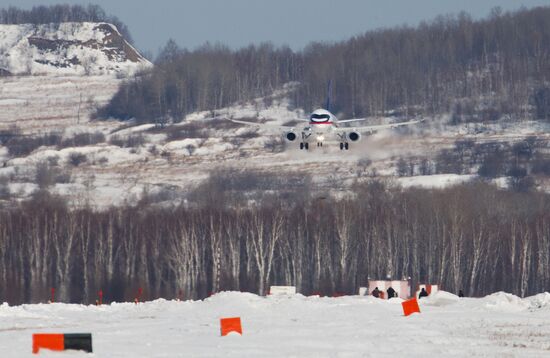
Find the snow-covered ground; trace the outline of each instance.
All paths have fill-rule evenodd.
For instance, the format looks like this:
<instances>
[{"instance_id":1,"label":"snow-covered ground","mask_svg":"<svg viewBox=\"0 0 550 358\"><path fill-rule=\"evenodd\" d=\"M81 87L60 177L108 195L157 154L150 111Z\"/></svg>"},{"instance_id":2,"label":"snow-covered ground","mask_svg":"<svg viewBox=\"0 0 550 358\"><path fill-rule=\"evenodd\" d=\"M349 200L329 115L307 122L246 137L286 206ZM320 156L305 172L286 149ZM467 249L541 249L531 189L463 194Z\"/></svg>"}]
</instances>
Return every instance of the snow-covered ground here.
<instances>
[{"instance_id":1,"label":"snow-covered ground","mask_svg":"<svg viewBox=\"0 0 550 358\"><path fill-rule=\"evenodd\" d=\"M439 189L458 184L464 183L472 180L478 176L474 175L468 175L446 174L438 174L436 175L417 176L400 178L399 177L398 181L400 185L404 188L415 187L432 188Z\"/></svg>"},{"instance_id":2,"label":"snow-covered ground","mask_svg":"<svg viewBox=\"0 0 550 358\"><path fill-rule=\"evenodd\" d=\"M59 183L51 188L51 192L68 195L72 204L86 203L101 208L138 200L143 193L166 187L172 188L178 198L198 185L213 170L221 167L282 173L309 174L314 184L322 191L346 188L356 180L365 180L370 177L381 177L406 187L440 188L461 183L473 179L473 175L448 175L396 178L396 164L400 158L410 159L418 166L420 158L434 159L442 149L452 149L456 140L470 139L476 142L515 142L534 134L541 140L550 139L550 126L537 122L470 124L459 126L447 126L448 118L431 119L417 126L395 130L388 130L364 137L360 143L352 143L350 151L340 151L334 143L307 151L298 150L298 143L284 143L280 132L268 133L252 127L230 123L228 119L258 120L280 125L298 118L308 117L303 111L292 107L286 95L296 84L290 84L267 98L261 98L214 111L206 111L189 114L182 122L173 124L164 130L155 129L152 124L140 125L113 120L101 121L89 119L98 107L105 105L116 92L122 80L113 75L93 76L71 76L49 75L0 78L0 130L8 130L16 124L23 134L37 136L54 131L70 139L74 134L102 132L107 141L84 147L57 148L53 147L41 147L24 157L10 157L7 148L0 146L0 162L5 163L5 167L0 168L0 177L8 177L11 192L20 199L27 196L35 189L34 172L38 163L57 158L60 169L71 173L71 183ZM130 148L121 148L110 141L114 136L122 140L134 136L143 136L143 143ZM74 168L67 160L72 153L80 153L87 156L87 161ZM171 138L169 134L183 129L190 124L200 129ZM389 118L371 118L366 122L370 124L388 122ZM495 181L501 188L505 186L506 178ZM540 189L550 188L550 183L540 182Z\"/></svg>"},{"instance_id":3,"label":"snow-covered ground","mask_svg":"<svg viewBox=\"0 0 550 358\"><path fill-rule=\"evenodd\" d=\"M136 305L131 303L116 303L100 306L57 304L26 305L11 307L5 304L0 307L0 344L2 357L31 357L32 333L92 333L94 353L89 355L82 352L70 351L61 353L42 350L39 356L48 357L210 357L374 357L387 356L410 357L540 357L550 356L550 293L545 293L523 299L501 292L482 298L459 298L443 291L420 301L421 313L403 317L400 298L388 301L362 296L348 296L336 298L293 296L262 297L247 293L223 292L202 301L173 301L157 300ZM241 316L243 336L233 333L221 338L219 318Z\"/></svg>"},{"instance_id":4,"label":"snow-covered ground","mask_svg":"<svg viewBox=\"0 0 550 358\"><path fill-rule=\"evenodd\" d=\"M122 79L118 79L113 75L97 76L19 76L0 78L0 130L5 130L15 125L24 133L42 134L50 132L59 132L69 136L75 133L113 130L122 124L118 122L105 121L99 122L90 121L90 116L101 106L105 105L117 91Z\"/></svg>"}]
</instances>

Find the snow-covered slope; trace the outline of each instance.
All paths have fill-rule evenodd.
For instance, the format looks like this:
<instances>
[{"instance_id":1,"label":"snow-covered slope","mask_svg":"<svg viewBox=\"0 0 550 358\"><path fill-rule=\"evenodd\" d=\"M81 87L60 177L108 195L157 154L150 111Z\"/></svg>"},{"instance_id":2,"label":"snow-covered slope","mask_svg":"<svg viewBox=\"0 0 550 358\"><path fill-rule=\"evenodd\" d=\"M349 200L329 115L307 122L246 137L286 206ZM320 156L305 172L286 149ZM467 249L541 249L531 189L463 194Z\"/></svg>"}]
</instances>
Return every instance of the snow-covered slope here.
<instances>
[{"instance_id":1,"label":"snow-covered slope","mask_svg":"<svg viewBox=\"0 0 550 358\"><path fill-rule=\"evenodd\" d=\"M382 300L371 297L353 296L333 298L294 296L262 297L247 293L223 292L203 301L172 301L158 300L141 304L123 303L100 306L57 304L26 305L10 307L5 304L0 307L0 345L3 357L31 357L32 333L93 333L93 356L114 358L129 357L372 357L388 356L411 357L539 357L548 356L550 328L550 294L546 293L524 299L501 292L482 298L459 298L449 293L441 292L420 302L421 314L403 317L400 299ZM243 336L233 333L225 337L220 336L219 318L241 316ZM73 351L61 353L40 350L40 357L88 357L85 353Z\"/></svg>"},{"instance_id":2,"label":"snow-covered slope","mask_svg":"<svg viewBox=\"0 0 550 358\"><path fill-rule=\"evenodd\" d=\"M395 166L399 157L434 158L442 148L452 148L456 140L470 138L476 141L514 142L531 135L550 139L550 132L535 123L519 123L509 127L487 126L481 134L471 133L463 126L436 126L438 122L429 122L409 132L385 131L366 137L349 151L341 152L335 145L312 149L308 152L300 151L295 143L284 143L279 133L272 134L250 127L231 124L227 119L261 120L276 124L283 124L306 115L301 110L292 108L284 92L275 94L269 101L259 99L214 111L199 112L188 115L183 122L170 125L162 131L150 124L133 126L125 121L91 121L90 116L98 107L105 104L116 91L122 80L113 75L93 76L14 76L0 79L0 130L7 130L16 125L26 135L39 136L50 132L61 133L65 139L77 133L104 133L106 141L83 147L69 147L43 146L24 156L9 156L8 149L0 144L0 163L7 163L0 170L0 177L9 178L10 191L14 197L21 199L26 197L36 188L34 175L37 164L56 159L60 170L71 172L71 182L52 185L51 191L68 197L70 203L77 205L83 203L101 208L126 203L133 203L146 193L168 190L177 201L202 182L212 170L222 167L285 173L310 174L315 188L324 195L348 188L354 181L376 176L405 187L417 187L440 188L474 179L473 175L427 175L411 178L397 178ZM131 147L122 147L111 140L116 138L123 140L133 136L142 137L144 141ZM76 167L67 161L72 152L87 156L87 161ZM198 129L185 132L190 125ZM180 136L169 136L183 130Z\"/></svg>"},{"instance_id":3,"label":"snow-covered slope","mask_svg":"<svg viewBox=\"0 0 550 358\"><path fill-rule=\"evenodd\" d=\"M151 63L144 58L123 38L114 25L103 23L55 23L40 25L27 24L17 25L0 25L0 72L12 74L91 74L132 73L141 68L151 66Z\"/></svg>"}]
</instances>

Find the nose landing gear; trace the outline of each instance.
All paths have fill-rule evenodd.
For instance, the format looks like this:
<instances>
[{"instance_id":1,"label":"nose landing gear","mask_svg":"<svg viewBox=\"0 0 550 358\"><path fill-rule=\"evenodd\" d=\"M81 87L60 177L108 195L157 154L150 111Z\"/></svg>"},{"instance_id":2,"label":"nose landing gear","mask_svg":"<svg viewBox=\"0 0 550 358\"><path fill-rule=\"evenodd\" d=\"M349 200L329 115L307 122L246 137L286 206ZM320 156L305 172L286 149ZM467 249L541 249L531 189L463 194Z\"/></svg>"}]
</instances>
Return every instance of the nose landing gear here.
<instances>
[{"instance_id":1,"label":"nose landing gear","mask_svg":"<svg viewBox=\"0 0 550 358\"><path fill-rule=\"evenodd\" d=\"M345 150L343 149L348 150L349 148L349 143L347 142L343 143L345 142L341 142L340 145L340 150Z\"/></svg>"}]
</instances>

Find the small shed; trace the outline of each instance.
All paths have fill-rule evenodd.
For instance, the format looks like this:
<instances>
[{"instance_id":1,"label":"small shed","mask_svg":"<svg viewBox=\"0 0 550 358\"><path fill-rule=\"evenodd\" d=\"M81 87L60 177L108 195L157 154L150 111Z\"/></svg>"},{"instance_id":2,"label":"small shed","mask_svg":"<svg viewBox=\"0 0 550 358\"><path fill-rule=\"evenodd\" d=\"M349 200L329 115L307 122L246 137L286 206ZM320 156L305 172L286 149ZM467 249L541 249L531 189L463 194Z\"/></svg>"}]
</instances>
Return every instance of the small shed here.
<instances>
[{"instance_id":1,"label":"small shed","mask_svg":"<svg viewBox=\"0 0 550 358\"><path fill-rule=\"evenodd\" d=\"M388 299L387 295L387 291L391 286L397 293L397 297L404 299L407 299L411 297L411 286L409 280L369 280L369 285L366 294L370 295L373 290L377 287L381 293L380 298Z\"/></svg>"}]
</instances>

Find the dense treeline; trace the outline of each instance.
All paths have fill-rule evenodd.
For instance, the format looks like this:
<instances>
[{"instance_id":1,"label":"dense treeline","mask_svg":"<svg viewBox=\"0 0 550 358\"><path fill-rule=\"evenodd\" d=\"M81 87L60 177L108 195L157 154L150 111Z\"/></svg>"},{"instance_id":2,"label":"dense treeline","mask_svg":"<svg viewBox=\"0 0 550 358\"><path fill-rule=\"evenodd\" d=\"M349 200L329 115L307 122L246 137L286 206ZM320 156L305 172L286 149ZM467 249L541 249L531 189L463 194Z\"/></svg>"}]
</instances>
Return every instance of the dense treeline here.
<instances>
[{"instance_id":1,"label":"dense treeline","mask_svg":"<svg viewBox=\"0 0 550 358\"><path fill-rule=\"evenodd\" d=\"M290 48L276 48L270 44L254 45L235 51L224 46L207 44L193 51L182 50L171 40L162 51L152 72L138 75L125 83L107 106L98 112L98 117L113 117L123 119L135 118L139 121L149 122L172 119L179 122L185 114L200 110L221 108L232 103L270 94L285 84L301 77L300 72L304 64L300 55L292 52Z\"/></svg>"},{"instance_id":2,"label":"dense treeline","mask_svg":"<svg viewBox=\"0 0 550 358\"><path fill-rule=\"evenodd\" d=\"M100 117L136 118L140 121L181 120L186 113L198 110L212 110L240 101L267 94L290 80L302 83L293 96L295 106L309 110L324 104L327 81L333 81L334 111L351 116L393 114L410 116L452 113L452 122L497 120L503 117L550 119L550 7L541 7L506 14L496 8L487 19L475 21L465 13L454 16L442 16L415 28L403 27L368 32L347 41L333 44L313 43L302 51L295 52L285 47L277 48L268 44L233 50L220 46L206 45L193 51L181 49L171 40L158 57L155 69L151 73L139 76L124 85L109 105L99 112Z\"/></svg>"},{"instance_id":3,"label":"dense treeline","mask_svg":"<svg viewBox=\"0 0 550 358\"><path fill-rule=\"evenodd\" d=\"M6 9L0 9L0 24L46 24L68 22L106 22L115 25L128 42L132 43L132 38L126 25L119 20L116 16L110 16L98 5L90 4L86 6L63 4L58 5L44 6L33 6L30 10L26 10L11 6Z\"/></svg>"},{"instance_id":4,"label":"dense treeline","mask_svg":"<svg viewBox=\"0 0 550 358\"><path fill-rule=\"evenodd\" d=\"M13 303L46 301L49 297L49 287L57 288L57 300L94 303L98 289L104 290L107 300L133 300L139 287L143 287L146 299L161 297L199 298L221 290L243 290L265 294L270 285L296 285L299 292L306 294L318 291L325 294L353 293L370 278L393 278L412 277L414 283L423 282L437 283L453 293L463 288L468 295L483 295L502 289L522 296L548 290L550 285L550 200L547 195L501 191L480 183L446 189L441 191L390 189L377 181L356 185L354 197L345 199L289 200L266 199L255 206L222 205L220 197L216 202L205 201L201 206L176 208L126 207L97 212L86 209L70 210L58 199L42 194L14 209L0 211L0 300Z\"/></svg>"}]
</instances>

